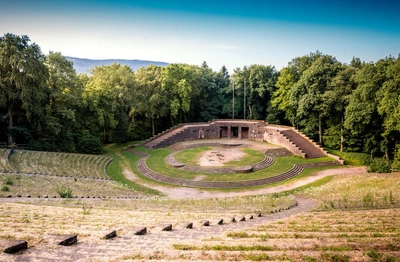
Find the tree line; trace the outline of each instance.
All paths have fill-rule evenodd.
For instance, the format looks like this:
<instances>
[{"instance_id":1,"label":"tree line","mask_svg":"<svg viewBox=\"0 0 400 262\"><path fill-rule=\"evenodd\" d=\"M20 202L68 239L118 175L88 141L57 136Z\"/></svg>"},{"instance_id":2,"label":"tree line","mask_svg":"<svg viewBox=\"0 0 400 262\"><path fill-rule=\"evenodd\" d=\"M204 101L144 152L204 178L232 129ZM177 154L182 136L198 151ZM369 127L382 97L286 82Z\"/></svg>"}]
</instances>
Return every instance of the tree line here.
<instances>
[{"instance_id":1,"label":"tree line","mask_svg":"<svg viewBox=\"0 0 400 262\"><path fill-rule=\"evenodd\" d=\"M240 118L264 120L270 123L294 126L324 146L342 151L367 153L396 162L400 159L398 139L400 128L400 58L387 57L375 62L364 62L356 57L348 64L337 61L333 56L317 52L294 58L279 72L273 65L253 65L236 68L231 76L224 65L219 71L213 71L205 62L200 66L184 64L173 64L163 67L152 65L133 72L130 67L117 64L92 68L89 74L76 74L72 63L59 53L51 51L47 56L26 36L20 36L9 33L0 38L0 142L26 144L32 149L70 152L101 153L103 143L119 143L146 138L179 123L208 121L214 119Z\"/></svg>"}]
</instances>

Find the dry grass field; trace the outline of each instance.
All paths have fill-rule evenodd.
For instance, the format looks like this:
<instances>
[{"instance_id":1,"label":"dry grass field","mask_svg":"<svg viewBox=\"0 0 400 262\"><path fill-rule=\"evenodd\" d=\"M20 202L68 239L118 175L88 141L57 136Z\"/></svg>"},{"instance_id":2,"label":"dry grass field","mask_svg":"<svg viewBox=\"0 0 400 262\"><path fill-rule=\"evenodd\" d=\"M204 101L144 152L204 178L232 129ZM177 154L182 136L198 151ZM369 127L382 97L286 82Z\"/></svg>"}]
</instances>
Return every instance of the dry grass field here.
<instances>
[{"instance_id":1,"label":"dry grass field","mask_svg":"<svg viewBox=\"0 0 400 262\"><path fill-rule=\"evenodd\" d=\"M365 210L310 212L293 217L284 219L251 229L230 232L220 239L207 239L188 244L180 243L175 244L172 259L183 257L187 259L197 259L200 255L203 260L259 260L310 261L399 261L400 255L400 208L391 209Z\"/></svg>"}]
</instances>

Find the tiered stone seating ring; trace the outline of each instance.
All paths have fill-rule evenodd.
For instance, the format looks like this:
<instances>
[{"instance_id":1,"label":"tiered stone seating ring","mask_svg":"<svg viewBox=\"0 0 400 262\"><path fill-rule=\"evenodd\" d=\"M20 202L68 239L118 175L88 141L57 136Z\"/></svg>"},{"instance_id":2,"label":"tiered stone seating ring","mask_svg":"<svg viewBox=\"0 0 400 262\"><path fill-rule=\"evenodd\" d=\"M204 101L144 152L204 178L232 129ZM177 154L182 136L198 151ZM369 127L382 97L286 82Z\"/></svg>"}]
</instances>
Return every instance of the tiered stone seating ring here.
<instances>
[{"instance_id":1,"label":"tiered stone seating ring","mask_svg":"<svg viewBox=\"0 0 400 262\"><path fill-rule=\"evenodd\" d=\"M176 160L174 155L184 150L180 150L172 153L166 157L165 162L171 167L194 172L198 172L210 174L223 174L244 173L248 173L266 168L274 163L274 158L269 156L265 155L264 159L260 162L255 164L236 167L231 168L211 167L197 166L187 165ZM213 142L211 143L194 143L187 146L186 145L186 149L199 147L204 146L232 147L242 146L242 143L223 143Z\"/></svg>"}]
</instances>

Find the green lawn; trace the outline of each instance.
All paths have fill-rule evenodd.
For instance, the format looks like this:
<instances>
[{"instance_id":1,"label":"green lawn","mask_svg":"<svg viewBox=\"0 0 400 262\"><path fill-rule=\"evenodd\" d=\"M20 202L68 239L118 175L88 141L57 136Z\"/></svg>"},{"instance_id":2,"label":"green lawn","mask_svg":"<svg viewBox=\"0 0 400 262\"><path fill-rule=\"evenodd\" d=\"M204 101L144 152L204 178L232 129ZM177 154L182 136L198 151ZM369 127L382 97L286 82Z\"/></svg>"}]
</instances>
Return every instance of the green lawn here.
<instances>
[{"instance_id":1,"label":"green lawn","mask_svg":"<svg viewBox=\"0 0 400 262\"><path fill-rule=\"evenodd\" d=\"M122 150L123 146L121 145L110 145L105 148L106 155L114 159L107 167L107 172L111 179L115 181L119 182L137 191L153 195L160 195L160 192L143 186L130 180L126 178L124 174L124 170L129 168L133 171L136 176L140 173L136 169L136 163L141 158L137 156Z\"/></svg>"}]
</instances>

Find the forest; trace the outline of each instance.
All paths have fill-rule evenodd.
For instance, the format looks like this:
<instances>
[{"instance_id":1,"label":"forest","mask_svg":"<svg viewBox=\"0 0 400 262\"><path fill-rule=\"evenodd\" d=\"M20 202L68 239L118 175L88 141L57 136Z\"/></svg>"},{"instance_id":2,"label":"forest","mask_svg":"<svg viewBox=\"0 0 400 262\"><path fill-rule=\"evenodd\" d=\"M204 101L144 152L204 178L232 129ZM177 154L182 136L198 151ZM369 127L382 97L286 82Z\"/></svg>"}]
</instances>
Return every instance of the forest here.
<instances>
[{"instance_id":1,"label":"forest","mask_svg":"<svg viewBox=\"0 0 400 262\"><path fill-rule=\"evenodd\" d=\"M60 53L54 51L44 56L39 46L30 40L28 36L8 33L0 38L0 145L24 145L27 149L38 150L89 153L100 154L104 144L143 140L176 124L191 122L202 122L214 119L258 119L273 124L290 125L305 133L324 147L344 152L359 152L383 159L395 169L400 168L400 57L389 56L374 62L365 62L355 56L349 64L337 61L335 57L318 51L294 58L280 71L272 65L252 65L234 69L232 75L224 65L219 71L214 71L204 62L200 65L172 64L162 67L152 65L133 72L130 67L117 64L94 67L89 74L77 74L72 63Z\"/></svg>"}]
</instances>

